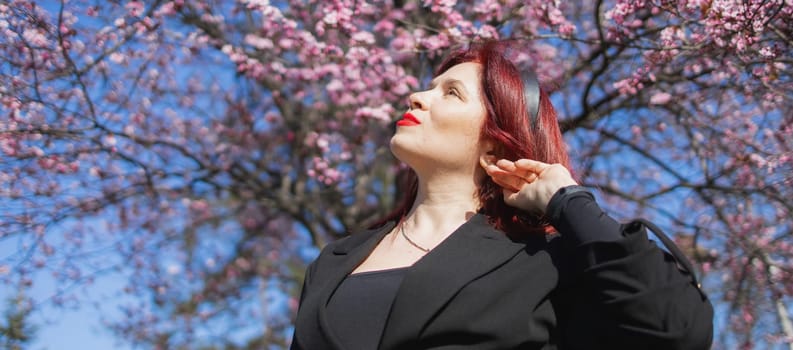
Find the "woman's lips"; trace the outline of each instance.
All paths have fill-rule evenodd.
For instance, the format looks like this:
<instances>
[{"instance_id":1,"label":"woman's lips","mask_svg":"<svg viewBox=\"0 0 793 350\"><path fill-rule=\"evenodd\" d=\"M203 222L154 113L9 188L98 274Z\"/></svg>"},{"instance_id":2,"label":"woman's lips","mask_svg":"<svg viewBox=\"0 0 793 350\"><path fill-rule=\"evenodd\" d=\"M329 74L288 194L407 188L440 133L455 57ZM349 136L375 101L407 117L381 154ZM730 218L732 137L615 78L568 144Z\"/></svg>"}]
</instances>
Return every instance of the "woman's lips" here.
<instances>
[{"instance_id":1,"label":"woman's lips","mask_svg":"<svg viewBox=\"0 0 793 350\"><path fill-rule=\"evenodd\" d=\"M398 121L397 121L396 125L401 126L413 126L421 124L421 122L414 116L408 112L403 115L403 118Z\"/></svg>"}]
</instances>

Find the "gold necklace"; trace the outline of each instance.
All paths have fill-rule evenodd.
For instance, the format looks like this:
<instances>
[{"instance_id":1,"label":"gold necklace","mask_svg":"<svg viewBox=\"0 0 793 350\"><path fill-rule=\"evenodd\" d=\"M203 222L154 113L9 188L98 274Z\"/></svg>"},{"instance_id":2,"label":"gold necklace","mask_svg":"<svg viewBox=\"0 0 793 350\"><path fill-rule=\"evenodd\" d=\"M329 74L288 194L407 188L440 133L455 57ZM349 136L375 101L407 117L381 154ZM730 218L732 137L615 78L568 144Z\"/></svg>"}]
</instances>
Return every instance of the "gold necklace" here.
<instances>
[{"instance_id":1,"label":"gold necklace","mask_svg":"<svg viewBox=\"0 0 793 350\"><path fill-rule=\"evenodd\" d=\"M411 245L425 253L429 253L430 249L422 247L407 236L404 229L404 224L400 224L400 230L401 234L407 241Z\"/></svg>"}]
</instances>

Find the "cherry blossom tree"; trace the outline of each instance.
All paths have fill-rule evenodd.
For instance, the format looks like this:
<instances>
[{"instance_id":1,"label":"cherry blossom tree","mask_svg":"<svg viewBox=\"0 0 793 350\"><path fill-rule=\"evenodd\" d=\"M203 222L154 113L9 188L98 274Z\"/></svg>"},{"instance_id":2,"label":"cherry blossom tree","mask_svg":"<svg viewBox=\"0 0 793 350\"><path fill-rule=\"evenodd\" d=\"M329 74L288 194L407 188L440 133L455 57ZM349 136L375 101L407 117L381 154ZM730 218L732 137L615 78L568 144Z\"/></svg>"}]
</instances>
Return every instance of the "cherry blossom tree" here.
<instances>
[{"instance_id":1,"label":"cherry blossom tree","mask_svg":"<svg viewBox=\"0 0 793 350\"><path fill-rule=\"evenodd\" d=\"M105 320L123 341L163 349L202 344L207 348L282 348L288 345L304 267L322 246L378 219L400 198L397 189L403 170L387 149L393 119L406 109L406 95L423 87L445 53L481 39L501 39L513 43L509 55L520 66L537 71L545 89L552 93L581 184L595 188L605 205L619 220L641 215L662 224L701 268L704 286L718 308L715 348L793 347L790 316L793 282L793 119L792 110L793 4L788 0L752 0L468 1L438 0L356 1L178 0L114 1L66 0L45 2L9 0L0 5L0 244L14 248L0 259L1 283L33 289L40 275L52 275L58 282L50 297L32 304L68 306L91 304L80 293L107 275L122 276L129 282L115 297L123 296L123 317Z\"/></svg>"}]
</instances>

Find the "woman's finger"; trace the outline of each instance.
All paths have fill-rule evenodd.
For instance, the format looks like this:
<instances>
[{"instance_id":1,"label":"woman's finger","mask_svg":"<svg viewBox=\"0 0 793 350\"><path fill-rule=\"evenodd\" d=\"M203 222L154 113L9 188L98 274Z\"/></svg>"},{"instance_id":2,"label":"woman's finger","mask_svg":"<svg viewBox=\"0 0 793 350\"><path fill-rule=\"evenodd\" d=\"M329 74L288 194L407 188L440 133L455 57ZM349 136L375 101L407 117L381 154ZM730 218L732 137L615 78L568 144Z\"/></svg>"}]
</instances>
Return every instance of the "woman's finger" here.
<instances>
[{"instance_id":1,"label":"woman's finger","mask_svg":"<svg viewBox=\"0 0 793 350\"><path fill-rule=\"evenodd\" d=\"M501 187L507 190L514 191L516 192L520 190L523 184L524 184L521 179L507 174L503 174L501 175L491 176L494 182Z\"/></svg>"},{"instance_id":2,"label":"woman's finger","mask_svg":"<svg viewBox=\"0 0 793 350\"><path fill-rule=\"evenodd\" d=\"M509 172L507 172L498 167L494 165L489 165L485 167L485 169L487 174L492 178L495 183L505 189L511 190L516 192L520 190L525 182L521 177L516 176Z\"/></svg>"},{"instance_id":3,"label":"woman's finger","mask_svg":"<svg viewBox=\"0 0 793 350\"><path fill-rule=\"evenodd\" d=\"M518 161L514 162L507 160L502 159L495 163L502 170L510 172L514 175L522 178L526 182L530 183L536 180L538 175L537 171L532 167L528 168L524 166Z\"/></svg>"},{"instance_id":4,"label":"woman's finger","mask_svg":"<svg viewBox=\"0 0 793 350\"><path fill-rule=\"evenodd\" d=\"M529 159L520 159L512 163L516 168L521 169L532 172L536 174L539 174L552 165L538 161Z\"/></svg>"},{"instance_id":5,"label":"woman's finger","mask_svg":"<svg viewBox=\"0 0 793 350\"><path fill-rule=\"evenodd\" d=\"M513 172L516 168L514 162L511 161L506 159L500 159L495 162L495 165L502 169L506 171Z\"/></svg>"}]
</instances>

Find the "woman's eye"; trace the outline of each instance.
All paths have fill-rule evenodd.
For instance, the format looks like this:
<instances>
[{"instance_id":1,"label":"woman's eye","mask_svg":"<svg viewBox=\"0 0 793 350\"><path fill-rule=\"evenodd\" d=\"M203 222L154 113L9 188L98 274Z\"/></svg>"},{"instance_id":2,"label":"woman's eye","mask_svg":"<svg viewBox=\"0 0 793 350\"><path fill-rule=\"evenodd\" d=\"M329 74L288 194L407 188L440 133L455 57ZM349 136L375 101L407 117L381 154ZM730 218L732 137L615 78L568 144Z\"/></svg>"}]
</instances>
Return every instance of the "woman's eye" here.
<instances>
[{"instance_id":1,"label":"woman's eye","mask_svg":"<svg viewBox=\"0 0 793 350\"><path fill-rule=\"evenodd\" d=\"M455 88L451 88L447 90L447 95L452 95L456 97L460 97L459 93L458 92Z\"/></svg>"}]
</instances>

